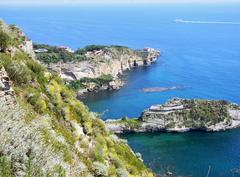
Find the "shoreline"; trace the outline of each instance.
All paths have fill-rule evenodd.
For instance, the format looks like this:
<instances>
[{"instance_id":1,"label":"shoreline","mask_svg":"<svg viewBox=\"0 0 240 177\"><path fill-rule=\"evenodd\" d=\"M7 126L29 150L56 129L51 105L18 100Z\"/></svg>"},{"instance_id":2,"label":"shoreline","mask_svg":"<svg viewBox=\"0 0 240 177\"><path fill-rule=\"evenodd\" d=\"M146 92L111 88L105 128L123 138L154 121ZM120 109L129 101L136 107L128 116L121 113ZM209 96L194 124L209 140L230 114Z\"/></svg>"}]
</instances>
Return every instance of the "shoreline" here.
<instances>
[{"instance_id":1,"label":"shoreline","mask_svg":"<svg viewBox=\"0 0 240 177\"><path fill-rule=\"evenodd\" d=\"M84 89L80 90L77 91L77 97L81 99L85 99L90 95L97 96L97 95L102 93L103 92L114 92L119 90L123 87L128 83L127 77L128 77L129 72L134 72L135 69L146 67L150 67L158 61L156 59L156 61L148 65L143 65L134 67L129 70L125 70L112 82L118 83L116 84L109 84L109 83L97 88L93 90ZM184 89L180 87L174 87L174 89L170 88L162 88L164 89L160 92L173 90L180 89ZM144 92L145 87L142 91ZM156 91L154 92L158 92L160 91Z\"/></svg>"},{"instance_id":2,"label":"shoreline","mask_svg":"<svg viewBox=\"0 0 240 177\"><path fill-rule=\"evenodd\" d=\"M69 47L62 47L52 46L40 44L35 44L34 47L37 59L47 67L49 71L57 73L66 83L76 91L79 98L85 97L86 93L93 92L97 93L103 90L118 90L125 84L124 75L129 71L134 69L138 67L147 67L151 65L156 62L161 55L161 53L159 50L148 47L146 47L140 50L133 49L123 46L118 46L114 45L108 46L94 45L86 46L85 48L77 49L76 51L72 51ZM64 52L64 56L62 55Z\"/></svg>"}]
</instances>

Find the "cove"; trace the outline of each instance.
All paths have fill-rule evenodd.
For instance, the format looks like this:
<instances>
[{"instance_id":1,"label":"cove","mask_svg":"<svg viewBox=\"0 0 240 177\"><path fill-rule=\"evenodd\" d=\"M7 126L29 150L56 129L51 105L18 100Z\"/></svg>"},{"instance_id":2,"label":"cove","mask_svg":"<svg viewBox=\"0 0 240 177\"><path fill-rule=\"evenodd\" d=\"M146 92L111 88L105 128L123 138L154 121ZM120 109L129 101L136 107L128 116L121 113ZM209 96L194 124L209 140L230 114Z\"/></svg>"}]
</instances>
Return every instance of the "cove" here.
<instances>
[{"instance_id":1,"label":"cove","mask_svg":"<svg viewBox=\"0 0 240 177\"><path fill-rule=\"evenodd\" d=\"M161 173L167 169L171 170L176 175L190 176L197 177L202 177L206 176L210 165L210 177L229 177L231 176L236 177L240 176L239 170L240 166L240 128L225 132L218 132L212 133L200 132L176 133L153 133L131 134L122 135L122 138L126 138L129 144L134 150L135 152L139 152L143 155L144 163L154 171L157 173Z\"/></svg>"}]
</instances>

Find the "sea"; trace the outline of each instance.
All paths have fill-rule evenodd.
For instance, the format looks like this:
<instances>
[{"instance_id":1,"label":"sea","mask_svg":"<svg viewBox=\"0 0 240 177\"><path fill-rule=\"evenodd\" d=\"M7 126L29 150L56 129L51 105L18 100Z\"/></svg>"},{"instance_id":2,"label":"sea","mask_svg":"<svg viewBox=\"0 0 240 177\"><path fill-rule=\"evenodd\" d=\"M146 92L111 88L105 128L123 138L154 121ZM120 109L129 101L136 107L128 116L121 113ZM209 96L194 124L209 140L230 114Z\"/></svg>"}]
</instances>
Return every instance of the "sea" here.
<instances>
[{"instance_id":1,"label":"sea","mask_svg":"<svg viewBox=\"0 0 240 177\"><path fill-rule=\"evenodd\" d=\"M141 49L145 47L152 47L161 50L161 56L156 63L150 66L137 68L125 73L126 84L120 91L104 92L90 96L83 101L88 105L89 109L100 113L103 119L127 117L139 117L143 110L154 104L161 104L174 97L208 99L223 99L240 104L240 4L221 3L201 4L180 4L161 4L95 5L38 6L0 6L0 18L11 24L18 24L34 42L60 46L64 45L76 49L90 44L113 45L123 45L135 49ZM169 170L177 176L206 177L240 177L240 129L230 131L213 133L193 132L180 134L176 133L147 133L120 135L126 139L135 152L140 152L145 164L157 174L161 174ZM173 87L177 89L160 92L144 92L144 88L156 88L169 88Z\"/></svg>"}]
</instances>

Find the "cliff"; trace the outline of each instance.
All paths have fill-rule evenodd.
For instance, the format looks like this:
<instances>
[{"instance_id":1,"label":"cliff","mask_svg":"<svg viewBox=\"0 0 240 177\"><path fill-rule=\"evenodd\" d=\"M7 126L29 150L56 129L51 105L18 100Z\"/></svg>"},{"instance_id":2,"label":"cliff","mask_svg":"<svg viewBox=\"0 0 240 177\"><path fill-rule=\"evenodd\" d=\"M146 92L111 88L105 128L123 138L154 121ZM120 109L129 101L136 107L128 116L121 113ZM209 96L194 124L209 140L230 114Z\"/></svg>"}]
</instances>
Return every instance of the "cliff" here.
<instances>
[{"instance_id":1,"label":"cliff","mask_svg":"<svg viewBox=\"0 0 240 177\"><path fill-rule=\"evenodd\" d=\"M82 49L79 49L73 53L65 51L66 57L61 59L61 56L58 55L59 52L62 52L60 48L42 45L35 45L36 50L45 50L45 52L37 53L37 58L44 63L48 62L47 66L49 70L59 73L61 77L72 85L76 86L76 82L78 83L78 87L73 87L77 90L82 90L78 93L80 94L83 92L103 90L110 89L119 89L123 85L123 81L120 78L124 71L129 70L133 68L138 66L149 65L155 62L160 55L160 51L150 48L146 48L142 50L134 50L127 47L121 46L98 46L94 45L88 46ZM109 82L101 84L96 84L96 82L92 82L91 79L97 79L103 76L109 76L112 78ZM53 58L52 56L57 56L58 59ZM47 60L46 58L52 58ZM85 81L88 79L88 82Z\"/></svg>"},{"instance_id":2,"label":"cliff","mask_svg":"<svg viewBox=\"0 0 240 177\"><path fill-rule=\"evenodd\" d=\"M107 131L104 122L94 113L89 112L88 108L81 102L76 99L76 95L66 86L61 78L56 75L49 72L30 55L33 51L29 45L27 48L30 53L26 52L20 45L23 43L15 43L19 36L12 35L18 32L14 29L9 33L4 30L11 27L2 22L0 30L0 38L5 40L0 41L1 50L0 51L0 127L1 131L0 138L0 176L8 177L17 176L21 177L26 176L67 176L71 177L78 176L84 176L88 177L95 176L117 176L121 177L130 176L153 176L152 172L146 168L140 159L134 153L126 143L111 133Z\"/></svg>"},{"instance_id":3,"label":"cliff","mask_svg":"<svg viewBox=\"0 0 240 177\"><path fill-rule=\"evenodd\" d=\"M240 106L226 101L215 101L205 100L191 99L193 100L175 98L162 105L154 105L144 111L138 119L132 119L110 120L106 121L108 129L112 131L117 133L132 132L159 132L157 131L183 132L196 130L199 131L220 131L240 127Z\"/></svg>"},{"instance_id":4,"label":"cliff","mask_svg":"<svg viewBox=\"0 0 240 177\"><path fill-rule=\"evenodd\" d=\"M0 19L0 28L1 36L4 38L1 38L1 43L3 44L5 44L0 46L0 51L3 50L7 53L13 56L17 53L17 52L22 51L31 57L35 57L35 54L33 50L33 43L19 27L15 25L8 25L3 22L4 21ZM4 35L5 33L5 37Z\"/></svg>"}]
</instances>

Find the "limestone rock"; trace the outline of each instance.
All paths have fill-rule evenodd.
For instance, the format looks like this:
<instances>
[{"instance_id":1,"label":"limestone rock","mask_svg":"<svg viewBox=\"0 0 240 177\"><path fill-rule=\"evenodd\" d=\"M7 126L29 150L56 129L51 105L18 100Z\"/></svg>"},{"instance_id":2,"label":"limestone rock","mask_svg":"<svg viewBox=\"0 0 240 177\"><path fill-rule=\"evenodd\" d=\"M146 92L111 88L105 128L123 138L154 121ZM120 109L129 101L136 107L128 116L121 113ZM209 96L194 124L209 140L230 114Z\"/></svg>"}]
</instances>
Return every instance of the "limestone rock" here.
<instances>
[{"instance_id":1,"label":"limestone rock","mask_svg":"<svg viewBox=\"0 0 240 177\"><path fill-rule=\"evenodd\" d=\"M146 48L142 50L142 56L139 56L133 53L131 54L119 53L116 55L114 55L114 52L110 49L106 51L103 49L91 52L87 52L87 56L94 59L91 60L78 62L54 63L48 65L48 69L51 71L54 71L60 74L61 77L68 82L76 80L79 80L83 78L97 78L103 75L111 75L114 79L106 85L106 84L100 87L96 87L96 84L92 83L87 83L86 87L89 92L96 92L100 90L117 90L121 88L124 83L120 77L124 71L130 70L138 66L149 65L155 62L160 55L160 51L153 49ZM84 94L86 92L80 92L80 95Z\"/></svg>"}]
</instances>

